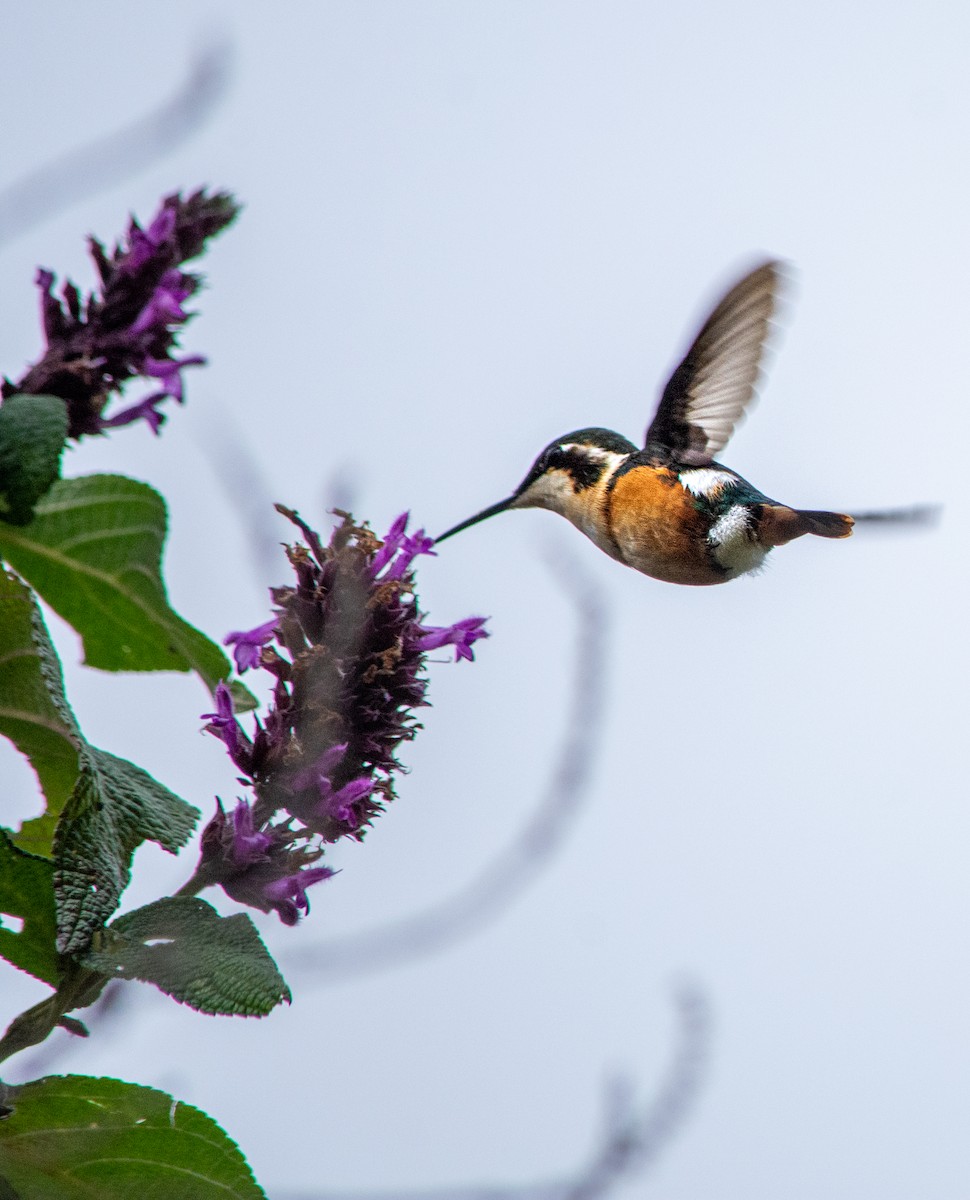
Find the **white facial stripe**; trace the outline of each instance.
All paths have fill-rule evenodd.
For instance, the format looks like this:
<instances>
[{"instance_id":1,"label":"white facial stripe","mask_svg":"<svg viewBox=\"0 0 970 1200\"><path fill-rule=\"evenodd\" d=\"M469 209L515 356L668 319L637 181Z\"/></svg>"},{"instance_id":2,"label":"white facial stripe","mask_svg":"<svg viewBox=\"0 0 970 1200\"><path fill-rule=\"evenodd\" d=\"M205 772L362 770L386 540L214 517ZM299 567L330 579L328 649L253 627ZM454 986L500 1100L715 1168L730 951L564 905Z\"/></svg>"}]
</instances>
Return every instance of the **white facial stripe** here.
<instances>
[{"instance_id":1,"label":"white facial stripe","mask_svg":"<svg viewBox=\"0 0 970 1200\"><path fill-rule=\"evenodd\" d=\"M628 458L628 454L615 452L601 447L575 443L561 443L561 449L565 451L577 451L584 457L594 462L608 464L612 466L617 466Z\"/></svg>"},{"instance_id":2,"label":"white facial stripe","mask_svg":"<svg viewBox=\"0 0 970 1200\"><path fill-rule=\"evenodd\" d=\"M711 468L698 468L681 472L678 477L682 485L695 496L704 497L715 496L721 492L724 487L734 482L735 477L731 473Z\"/></svg>"}]
</instances>

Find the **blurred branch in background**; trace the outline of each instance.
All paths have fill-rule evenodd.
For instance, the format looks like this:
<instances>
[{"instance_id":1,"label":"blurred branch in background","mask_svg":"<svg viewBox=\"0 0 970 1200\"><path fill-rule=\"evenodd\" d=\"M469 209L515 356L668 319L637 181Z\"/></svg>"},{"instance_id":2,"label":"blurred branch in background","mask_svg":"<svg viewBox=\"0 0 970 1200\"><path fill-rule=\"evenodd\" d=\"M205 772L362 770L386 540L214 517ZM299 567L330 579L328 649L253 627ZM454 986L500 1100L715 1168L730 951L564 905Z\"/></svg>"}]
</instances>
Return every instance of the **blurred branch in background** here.
<instances>
[{"instance_id":1,"label":"blurred branch in background","mask_svg":"<svg viewBox=\"0 0 970 1200\"><path fill-rule=\"evenodd\" d=\"M262 597L279 570L281 559L281 546L285 541L285 526L281 526L274 508L273 490L263 465L254 453L251 439L241 427L229 405L210 395L198 409L201 426L198 443L233 511L235 517L246 538L249 565L254 581ZM341 503L329 506L350 510L353 505Z\"/></svg>"},{"instance_id":2,"label":"blurred branch in background","mask_svg":"<svg viewBox=\"0 0 970 1200\"><path fill-rule=\"evenodd\" d=\"M617 1092L609 1113L603 1143L585 1170L551 1194L558 1200L592 1200L607 1193L630 1176L644 1171L652 1165L683 1126L695 1104L705 1077L710 1051L710 1009L706 996L696 987L682 985L676 996L680 1030L679 1044L672 1065L656 1099L642 1113L635 1110L628 1086Z\"/></svg>"},{"instance_id":3,"label":"blurred branch in background","mask_svg":"<svg viewBox=\"0 0 970 1200\"><path fill-rule=\"evenodd\" d=\"M11 242L31 228L88 197L113 186L146 167L190 137L208 119L226 95L231 75L232 47L228 41L221 40L199 51L190 65L187 78L167 101L126 127L67 152L0 189L0 245Z\"/></svg>"},{"instance_id":4,"label":"blurred branch in background","mask_svg":"<svg viewBox=\"0 0 970 1200\"><path fill-rule=\"evenodd\" d=\"M471 882L450 897L409 918L349 937L321 942L314 947L290 952L284 960L288 966L313 972L301 980L302 988L316 982L330 983L393 967L444 949L497 919L524 891L559 850L588 797L595 751L601 738L606 708L606 676L609 618L602 593L571 556L559 551L545 557L558 578L559 589L574 604L577 624L571 705L562 745L543 796L526 828Z\"/></svg>"},{"instance_id":5,"label":"blurred branch in background","mask_svg":"<svg viewBox=\"0 0 970 1200\"><path fill-rule=\"evenodd\" d=\"M249 565L253 580L262 596L278 571L285 530L279 523L274 508L276 497L265 467L254 452L252 438L237 419L234 407L210 393L198 408L199 434L198 443L245 534L249 552ZM359 468L350 459L331 467L319 490L321 509L328 512L339 510L352 512L357 508Z\"/></svg>"},{"instance_id":6,"label":"blurred branch in background","mask_svg":"<svg viewBox=\"0 0 970 1200\"><path fill-rule=\"evenodd\" d=\"M519 1186L446 1188L421 1191L398 1190L385 1192L271 1191L271 1200L597 1200L652 1167L684 1126L695 1105L704 1080L710 1054L711 1024L709 1004L704 994L695 987L681 987L676 996L679 1036L673 1061L654 1101L638 1111L628 1082L615 1083L608 1089L605 1128L600 1143L586 1166L574 1174L552 1182Z\"/></svg>"}]
</instances>

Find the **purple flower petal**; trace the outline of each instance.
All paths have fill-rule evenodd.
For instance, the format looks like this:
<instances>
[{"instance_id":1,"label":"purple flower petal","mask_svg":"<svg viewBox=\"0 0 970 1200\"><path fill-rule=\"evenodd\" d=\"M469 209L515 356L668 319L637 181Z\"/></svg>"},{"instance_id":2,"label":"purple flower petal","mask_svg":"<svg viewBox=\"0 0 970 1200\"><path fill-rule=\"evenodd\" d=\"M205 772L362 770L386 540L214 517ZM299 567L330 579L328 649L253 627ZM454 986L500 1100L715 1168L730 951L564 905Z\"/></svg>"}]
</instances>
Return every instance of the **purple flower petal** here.
<instances>
[{"instance_id":1,"label":"purple flower petal","mask_svg":"<svg viewBox=\"0 0 970 1200\"><path fill-rule=\"evenodd\" d=\"M177 219L175 208L169 201L165 201L150 225L145 235L155 248L159 247L170 238L175 231Z\"/></svg>"},{"instance_id":2,"label":"purple flower petal","mask_svg":"<svg viewBox=\"0 0 970 1200\"><path fill-rule=\"evenodd\" d=\"M456 649L456 661L463 658L473 662L474 657L471 647L474 642L490 635L483 627L487 618L467 618L447 627L421 627L421 632L416 642L419 649L425 653L446 645L454 645Z\"/></svg>"},{"instance_id":3,"label":"purple flower petal","mask_svg":"<svg viewBox=\"0 0 970 1200\"><path fill-rule=\"evenodd\" d=\"M129 328L130 335L134 337L149 331L163 330L170 324L185 321L187 314L181 305L181 301L174 292L160 286Z\"/></svg>"},{"instance_id":4,"label":"purple flower petal","mask_svg":"<svg viewBox=\"0 0 970 1200\"><path fill-rule=\"evenodd\" d=\"M325 785L332 791L329 779L330 774L343 758L348 748L348 743L344 742L331 747L321 755L320 759L312 766L296 773L289 782L292 790L301 791L315 784L321 787Z\"/></svg>"},{"instance_id":5,"label":"purple flower petal","mask_svg":"<svg viewBox=\"0 0 970 1200\"><path fill-rule=\"evenodd\" d=\"M251 744L235 717L232 697L229 689L223 681L217 685L215 696L217 712L201 714L201 719L208 722L204 729L223 740L227 747L231 760L248 775L251 768Z\"/></svg>"},{"instance_id":6,"label":"purple flower petal","mask_svg":"<svg viewBox=\"0 0 970 1200\"><path fill-rule=\"evenodd\" d=\"M409 518L409 512L404 512L395 519L383 541L383 545L379 548L373 556L370 563L370 572L372 577L376 577L398 552L404 540L404 534Z\"/></svg>"},{"instance_id":7,"label":"purple flower petal","mask_svg":"<svg viewBox=\"0 0 970 1200\"><path fill-rule=\"evenodd\" d=\"M387 579L399 579L403 577L415 557L422 554L436 556L437 552L433 550L434 539L425 535L424 530L419 530L414 534L404 539L401 545L399 553L390 566L385 577Z\"/></svg>"},{"instance_id":8,"label":"purple flower petal","mask_svg":"<svg viewBox=\"0 0 970 1200\"><path fill-rule=\"evenodd\" d=\"M277 630L278 617L248 631L232 631L223 638L223 645L234 645L233 653L237 670L241 674L251 667L259 666L262 647L271 642Z\"/></svg>"},{"instance_id":9,"label":"purple flower petal","mask_svg":"<svg viewBox=\"0 0 970 1200\"><path fill-rule=\"evenodd\" d=\"M321 798L319 810L321 816L328 816L356 828L360 823L360 817L355 813L353 805L371 794L375 788L373 778L363 776L349 782L335 792Z\"/></svg>"},{"instance_id":10,"label":"purple flower petal","mask_svg":"<svg viewBox=\"0 0 970 1200\"><path fill-rule=\"evenodd\" d=\"M129 248L118 260L117 269L133 275L159 253L175 232L177 221L177 214L174 206L166 199L146 231L133 220L129 230Z\"/></svg>"},{"instance_id":11,"label":"purple flower petal","mask_svg":"<svg viewBox=\"0 0 970 1200\"><path fill-rule=\"evenodd\" d=\"M146 355L141 364L142 374L159 379L164 388L164 394L168 395L180 403L184 402L184 387L180 371L188 366L205 365L207 361L204 356L192 355L177 359L157 359Z\"/></svg>"},{"instance_id":12,"label":"purple flower petal","mask_svg":"<svg viewBox=\"0 0 970 1200\"><path fill-rule=\"evenodd\" d=\"M127 425L139 420L146 420L153 433L157 436L162 425L166 419L165 415L157 411L157 406L170 396L167 392L156 393L129 407L109 418L99 418L102 428L112 428Z\"/></svg>"},{"instance_id":13,"label":"purple flower petal","mask_svg":"<svg viewBox=\"0 0 970 1200\"><path fill-rule=\"evenodd\" d=\"M234 865L241 868L257 862L269 861L267 851L272 844L272 839L268 834L255 830L251 806L245 801L240 801L233 813L233 837L229 855Z\"/></svg>"},{"instance_id":14,"label":"purple flower petal","mask_svg":"<svg viewBox=\"0 0 970 1200\"><path fill-rule=\"evenodd\" d=\"M314 884L332 876L335 872L332 868L324 867L305 868L296 873L268 883L263 887L263 894L268 906L276 909L282 922L287 925L295 925L299 919L300 911L309 912L309 901L306 895L306 889Z\"/></svg>"}]
</instances>

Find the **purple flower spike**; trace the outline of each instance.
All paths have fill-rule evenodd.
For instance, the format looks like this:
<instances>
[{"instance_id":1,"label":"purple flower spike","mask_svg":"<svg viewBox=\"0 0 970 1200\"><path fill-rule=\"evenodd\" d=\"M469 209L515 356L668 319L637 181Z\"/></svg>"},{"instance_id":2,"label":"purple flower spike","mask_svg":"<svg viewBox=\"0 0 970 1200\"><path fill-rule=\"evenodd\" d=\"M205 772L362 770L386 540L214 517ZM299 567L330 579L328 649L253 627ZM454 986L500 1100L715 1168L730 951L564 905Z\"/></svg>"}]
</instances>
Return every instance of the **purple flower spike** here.
<instances>
[{"instance_id":1,"label":"purple flower spike","mask_svg":"<svg viewBox=\"0 0 970 1200\"><path fill-rule=\"evenodd\" d=\"M485 635L484 618L473 617L442 628L422 625L412 565L417 555L430 553L433 542L421 530L407 536L408 514L397 517L383 542L345 513L327 542L293 511L277 506L295 525L307 543L286 547L295 580L271 590L275 617L252 630L229 633L239 671L260 664L274 679L272 703L250 742L240 730L228 691L220 688L208 728L226 743L234 760L246 773L254 798L207 827L197 878L202 887L218 883L233 900L264 911L276 911L284 923L294 925L308 908L305 889L334 872L316 865L326 844L348 837L361 841L374 820L395 797L394 778L404 769L396 754L419 730L415 711L425 704L427 652L450 644L459 658L473 659L472 644ZM273 653L260 651L272 640Z\"/></svg>"},{"instance_id":2,"label":"purple flower spike","mask_svg":"<svg viewBox=\"0 0 970 1200\"><path fill-rule=\"evenodd\" d=\"M456 650L455 662L463 658L473 662L474 656L471 647L474 642L490 635L483 627L487 618L467 618L447 627L424 627L416 642L422 652L428 652L446 645L454 645Z\"/></svg>"},{"instance_id":3,"label":"purple flower spike","mask_svg":"<svg viewBox=\"0 0 970 1200\"><path fill-rule=\"evenodd\" d=\"M234 645L233 653L237 670L241 674L251 667L259 666L262 647L268 644L274 638L279 621L275 618L249 631L232 631L223 638L223 645Z\"/></svg>"},{"instance_id":4,"label":"purple flower spike","mask_svg":"<svg viewBox=\"0 0 970 1200\"><path fill-rule=\"evenodd\" d=\"M19 393L56 395L67 403L69 438L77 439L131 423L142 416L157 433L161 422L155 408L144 401L141 410L127 409L117 417L102 416L113 395L122 392L129 380L140 377L159 381L165 394L181 402L184 394L180 370L201 361L198 356L176 357L178 334L191 314L185 304L199 291L200 277L182 270L182 265L202 252L208 239L231 223L238 209L228 194L198 192L186 197L179 194L168 196L145 231L132 219L126 240L109 253L101 243L91 238L89 246L101 287L85 296L68 280L55 295L55 274L42 268L36 276L47 347L44 354L16 383L3 379L0 389L2 400Z\"/></svg>"},{"instance_id":5,"label":"purple flower spike","mask_svg":"<svg viewBox=\"0 0 970 1200\"><path fill-rule=\"evenodd\" d=\"M263 889L263 895L268 906L276 910L282 922L290 927L298 923L301 910L308 914L310 906L305 890L314 884L330 877L335 873L333 869L325 867L316 868L305 868L297 873L266 884Z\"/></svg>"}]
</instances>

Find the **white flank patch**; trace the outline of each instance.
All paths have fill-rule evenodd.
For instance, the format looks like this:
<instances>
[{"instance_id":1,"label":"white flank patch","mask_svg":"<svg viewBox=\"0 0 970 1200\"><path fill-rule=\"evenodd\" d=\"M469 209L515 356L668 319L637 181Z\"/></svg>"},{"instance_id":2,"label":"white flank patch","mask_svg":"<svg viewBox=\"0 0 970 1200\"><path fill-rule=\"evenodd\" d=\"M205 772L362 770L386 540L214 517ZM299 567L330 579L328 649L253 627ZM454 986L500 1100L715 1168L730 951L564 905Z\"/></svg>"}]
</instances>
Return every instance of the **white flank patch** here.
<instances>
[{"instance_id":1,"label":"white flank patch","mask_svg":"<svg viewBox=\"0 0 970 1200\"><path fill-rule=\"evenodd\" d=\"M761 567L768 552L752 537L748 509L743 505L734 505L715 522L708 534L708 539L714 550L714 556L721 566L727 570L732 578Z\"/></svg>"},{"instance_id":2,"label":"white flank patch","mask_svg":"<svg viewBox=\"0 0 970 1200\"><path fill-rule=\"evenodd\" d=\"M725 486L735 482L735 477L732 473L711 468L698 468L681 472L678 477L682 485L695 496L709 497L718 495Z\"/></svg>"}]
</instances>

